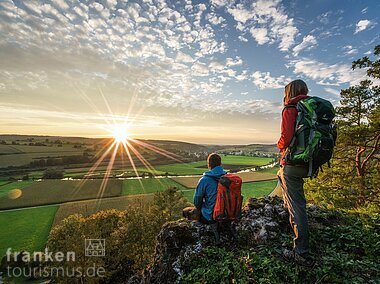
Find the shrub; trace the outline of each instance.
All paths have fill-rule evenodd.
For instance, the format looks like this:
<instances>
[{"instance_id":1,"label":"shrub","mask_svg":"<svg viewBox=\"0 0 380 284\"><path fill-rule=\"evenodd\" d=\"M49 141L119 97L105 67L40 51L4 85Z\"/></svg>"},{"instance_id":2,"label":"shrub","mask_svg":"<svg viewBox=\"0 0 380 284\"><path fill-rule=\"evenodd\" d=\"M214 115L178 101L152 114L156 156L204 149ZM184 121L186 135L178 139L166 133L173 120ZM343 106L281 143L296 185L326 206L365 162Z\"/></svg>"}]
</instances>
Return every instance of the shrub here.
<instances>
[{"instance_id":1,"label":"shrub","mask_svg":"<svg viewBox=\"0 0 380 284\"><path fill-rule=\"evenodd\" d=\"M46 169L43 175L43 179L62 179L64 176L64 171L60 169Z\"/></svg>"},{"instance_id":2,"label":"shrub","mask_svg":"<svg viewBox=\"0 0 380 284\"><path fill-rule=\"evenodd\" d=\"M77 261L69 263L50 263L50 267L64 267L70 270L80 267L86 269L94 265L105 268L106 274L104 278L96 277L90 281L105 283L122 283L131 276L137 274L151 262L154 252L156 236L165 222L176 219L180 214L182 208L187 204L181 192L174 188L170 188L162 192L156 193L153 203L147 203L142 199L129 207L126 211L111 210L101 211L88 217L84 217L80 215L72 215L64 220L57 226L53 228L49 236L48 243L49 251L60 251L64 252L75 251ZM86 257L84 251L85 239L105 239L106 245L106 257ZM53 278L60 283L72 283L73 280L60 277ZM80 281L89 281L84 277L80 277Z\"/></svg>"}]
</instances>

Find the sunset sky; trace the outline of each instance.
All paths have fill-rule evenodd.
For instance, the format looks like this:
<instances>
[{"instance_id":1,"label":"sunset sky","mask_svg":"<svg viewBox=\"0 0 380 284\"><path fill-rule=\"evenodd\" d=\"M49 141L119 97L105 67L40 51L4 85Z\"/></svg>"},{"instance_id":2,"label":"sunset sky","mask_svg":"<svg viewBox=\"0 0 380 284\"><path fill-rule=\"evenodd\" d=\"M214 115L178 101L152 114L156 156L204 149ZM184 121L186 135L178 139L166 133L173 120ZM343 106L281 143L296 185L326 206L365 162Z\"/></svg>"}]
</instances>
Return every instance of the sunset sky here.
<instances>
[{"instance_id":1,"label":"sunset sky","mask_svg":"<svg viewBox=\"0 0 380 284\"><path fill-rule=\"evenodd\" d=\"M340 90L358 82L363 76L363 70L351 71L351 62L373 51L374 46L380 42L380 1L303 0L289 1L272 0L264 1L239 1L217 0L205 1L127 0L71 1L67 0L45 1L19 1L1 0L0 5L0 133L101 137L109 135L110 124L128 124L128 133L136 138L178 140L200 143L223 144L275 143L278 139L284 85L298 77L306 81L313 95L329 99L337 105Z\"/></svg>"}]
</instances>

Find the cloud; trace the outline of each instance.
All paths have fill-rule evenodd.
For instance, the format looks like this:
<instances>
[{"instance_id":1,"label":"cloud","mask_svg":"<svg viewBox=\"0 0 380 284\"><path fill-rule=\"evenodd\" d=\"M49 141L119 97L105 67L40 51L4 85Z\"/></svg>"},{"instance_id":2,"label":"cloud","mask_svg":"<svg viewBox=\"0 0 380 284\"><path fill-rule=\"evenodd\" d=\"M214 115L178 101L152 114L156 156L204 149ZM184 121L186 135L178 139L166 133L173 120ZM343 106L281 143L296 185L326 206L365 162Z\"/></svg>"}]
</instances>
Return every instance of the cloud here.
<instances>
[{"instance_id":1,"label":"cloud","mask_svg":"<svg viewBox=\"0 0 380 284\"><path fill-rule=\"evenodd\" d=\"M353 46L349 45L345 46L343 48L344 52L345 50L345 55L350 55L358 53L358 51L355 47L354 49Z\"/></svg>"},{"instance_id":2,"label":"cloud","mask_svg":"<svg viewBox=\"0 0 380 284\"><path fill-rule=\"evenodd\" d=\"M209 66L212 71L220 71L224 69L225 67L225 65L220 62L216 61L214 61L210 63Z\"/></svg>"},{"instance_id":3,"label":"cloud","mask_svg":"<svg viewBox=\"0 0 380 284\"><path fill-rule=\"evenodd\" d=\"M272 77L270 73L271 72L265 72L255 71L251 76L253 82L258 88L262 90L265 89L274 89L283 88L286 84L290 82L292 80L289 78L287 78L283 75L279 77Z\"/></svg>"},{"instance_id":4,"label":"cloud","mask_svg":"<svg viewBox=\"0 0 380 284\"><path fill-rule=\"evenodd\" d=\"M139 93L151 96L153 105L181 105L184 100L190 102L199 95L213 103L212 94L221 93L225 82L238 74L236 70L230 69L242 63L241 59L234 58L228 59L228 63L221 59L223 67L217 66L212 73L209 67L218 55L227 51L227 46L219 32L225 21L220 15L212 11L206 14L209 9L206 5L192 5L191 1L186 2L186 13L181 5L171 5L163 1L141 1L135 3L112 0L93 2L87 5L79 2L63 0L58 0L50 5L40 1L15 2L11 1L0 3L1 35L2 50L0 57L2 64L1 69L9 73L2 73L1 92L9 94L16 90L18 95L30 98L29 90L51 89L58 93L63 82L72 85L80 79L85 83L94 80L112 89L116 87L122 89L128 86L138 86ZM215 5L224 6L222 1L215 1ZM44 74L35 79L32 74ZM57 80L57 73L64 77ZM209 17L211 23L202 20ZM34 63L25 65L25 61ZM124 92L115 92L120 96ZM101 81L97 78L102 74Z\"/></svg>"},{"instance_id":5,"label":"cloud","mask_svg":"<svg viewBox=\"0 0 380 284\"><path fill-rule=\"evenodd\" d=\"M293 54L294 56L298 56L299 53L303 50L307 48L309 48L309 49L313 47L317 44L317 42L316 38L312 35L308 35L304 37L301 43L293 48Z\"/></svg>"},{"instance_id":6,"label":"cloud","mask_svg":"<svg viewBox=\"0 0 380 284\"><path fill-rule=\"evenodd\" d=\"M193 70L195 76L207 76L209 73L209 68L204 63L196 62L192 67L191 69Z\"/></svg>"},{"instance_id":7,"label":"cloud","mask_svg":"<svg viewBox=\"0 0 380 284\"><path fill-rule=\"evenodd\" d=\"M252 27L250 30L250 32L253 38L256 40L259 45L262 45L266 43L270 40L268 36L268 32L266 28L256 28Z\"/></svg>"},{"instance_id":8,"label":"cloud","mask_svg":"<svg viewBox=\"0 0 380 284\"><path fill-rule=\"evenodd\" d=\"M220 99L217 104L199 106L200 108L204 108L204 112L215 111L218 113L235 114L235 116L237 112L248 114L257 113L271 113L269 114L278 113L281 111L281 106L279 103L275 103L267 100L253 99L246 99L242 101L240 100L230 100Z\"/></svg>"},{"instance_id":9,"label":"cloud","mask_svg":"<svg viewBox=\"0 0 380 284\"><path fill-rule=\"evenodd\" d=\"M238 66L243 64L243 62L241 58L240 57L236 57L235 60L231 58L227 58L226 61L226 65L227 67L234 66Z\"/></svg>"},{"instance_id":10,"label":"cloud","mask_svg":"<svg viewBox=\"0 0 380 284\"><path fill-rule=\"evenodd\" d=\"M340 84L349 83L351 86L356 84L365 78L365 70L361 69L352 70L350 64L331 64L331 65L311 59L301 59L290 62L294 69L294 73L301 75L314 80L320 85L334 85L339 86Z\"/></svg>"},{"instance_id":11,"label":"cloud","mask_svg":"<svg viewBox=\"0 0 380 284\"><path fill-rule=\"evenodd\" d=\"M178 61L188 63L194 62L194 61L193 57L180 51L177 53L176 60Z\"/></svg>"},{"instance_id":12,"label":"cloud","mask_svg":"<svg viewBox=\"0 0 380 284\"><path fill-rule=\"evenodd\" d=\"M329 23L329 18L332 14L332 11L328 11L328 12L322 14L317 17L317 18L321 23L325 25Z\"/></svg>"},{"instance_id":13,"label":"cloud","mask_svg":"<svg viewBox=\"0 0 380 284\"><path fill-rule=\"evenodd\" d=\"M136 3L133 3L129 5L126 11L130 17L134 20L137 20L139 17L139 13L141 9L140 5ZM95 3L93 4L97 4L99 3Z\"/></svg>"},{"instance_id":14,"label":"cloud","mask_svg":"<svg viewBox=\"0 0 380 284\"><path fill-rule=\"evenodd\" d=\"M55 0L57 1L53 1L54 5L58 7L59 8L64 11L68 9L69 7L69 6L66 2L65 0Z\"/></svg>"},{"instance_id":15,"label":"cloud","mask_svg":"<svg viewBox=\"0 0 380 284\"><path fill-rule=\"evenodd\" d=\"M259 0L254 2L248 7L247 7L242 4L238 4L227 9L227 12L230 13L238 24L236 25L237 30L245 32L246 27L251 27L249 30L252 36L260 46L267 43L271 44L278 42L280 51L288 51L294 43L294 40L299 30L294 26L293 19L289 18L279 0Z\"/></svg>"},{"instance_id":16,"label":"cloud","mask_svg":"<svg viewBox=\"0 0 380 284\"><path fill-rule=\"evenodd\" d=\"M225 6L229 3L229 0L211 0L211 3L216 6L218 7Z\"/></svg>"},{"instance_id":17,"label":"cloud","mask_svg":"<svg viewBox=\"0 0 380 284\"><path fill-rule=\"evenodd\" d=\"M356 34L362 31L366 30L366 29L374 26L374 23L372 21L368 20L361 20L356 24L356 28L354 34Z\"/></svg>"},{"instance_id":18,"label":"cloud","mask_svg":"<svg viewBox=\"0 0 380 284\"><path fill-rule=\"evenodd\" d=\"M248 39L240 35L239 34L238 39L242 42L248 42Z\"/></svg>"},{"instance_id":19,"label":"cloud","mask_svg":"<svg viewBox=\"0 0 380 284\"><path fill-rule=\"evenodd\" d=\"M254 15L252 11L246 10L242 4L237 4L236 6L232 8L228 8L227 11L234 17L235 21L245 24L246 22L254 17Z\"/></svg>"},{"instance_id":20,"label":"cloud","mask_svg":"<svg viewBox=\"0 0 380 284\"><path fill-rule=\"evenodd\" d=\"M209 13L206 17L211 24L215 25L219 25L224 22L225 22L225 19L223 17L219 16L219 17L214 13Z\"/></svg>"},{"instance_id":21,"label":"cloud","mask_svg":"<svg viewBox=\"0 0 380 284\"><path fill-rule=\"evenodd\" d=\"M28 1L23 4L29 9L35 13L40 15L41 13L41 11L39 3L35 1Z\"/></svg>"},{"instance_id":22,"label":"cloud","mask_svg":"<svg viewBox=\"0 0 380 284\"><path fill-rule=\"evenodd\" d=\"M329 87L324 88L325 91L331 94L336 96L340 96L340 91Z\"/></svg>"},{"instance_id":23,"label":"cloud","mask_svg":"<svg viewBox=\"0 0 380 284\"><path fill-rule=\"evenodd\" d=\"M2 83L3 89L8 91L8 92L25 90L36 90L49 88L48 81L48 77L46 72L42 71L37 72L25 71L8 71L0 70L0 80Z\"/></svg>"},{"instance_id":24,"label":"cloud","mask_svg":"<svg viewBox=\"0 0 380 284\"><path fill-rule=\"evenodd\" d=\"M47 101L65 108L79 108L83 106L78 101L78 91L82 92L91 97L100 89L112 92L113 107L125 108L134 92L137 109L144 107L163 113L162 108L170 108L169 114L176 111L181 114L188 108L191 112L214 111L200 105L212 106L223 97L223 102L218 110L228 109L231 101L237 106L235 111L245 115L253 108L258 114L264 102L241 100L240 92L248 90L249 84L253 90L249 95L257 96L258 90L281 88L290 81L289 75L280 76L282 71L289 73L295 68L300 76L313 76L321 84L337 84L348 81L345 74L350 74L349 66L343 69L313 60L311 64L294 63L289 70L278 69L275 73L256 71L252 66L261 62L261 49L256 53L255 44L272 45L280 50L300 53L313 45L312 36L306 36L295 44L298 29L284 3L278 0L238 1L213 0L211 5L200 5L188 0L178 2L157 0L131 1L106 0L85 2L62 0L49 2L41 1L9 1L0 3L1 36L0 69L0 89L3 103L19 99L23 101ZM273 59L268 57L270 67ZM279 59L277 67L283 66ZM250 43L243 45L240 41ZM324 74L326 67L329 72Z\"/></svg>"},{"instance_id":25,"label":"cloud","mask_svg":"<svg viewBox=\"0 0 380 284\"><path fill-rule=\"evenodd\" d=\"M249 79L248 78L248 76L246 71L244 71L240 74L235 76L235 78L237 81L241 81Z\"/></svg>"}]
</instances>

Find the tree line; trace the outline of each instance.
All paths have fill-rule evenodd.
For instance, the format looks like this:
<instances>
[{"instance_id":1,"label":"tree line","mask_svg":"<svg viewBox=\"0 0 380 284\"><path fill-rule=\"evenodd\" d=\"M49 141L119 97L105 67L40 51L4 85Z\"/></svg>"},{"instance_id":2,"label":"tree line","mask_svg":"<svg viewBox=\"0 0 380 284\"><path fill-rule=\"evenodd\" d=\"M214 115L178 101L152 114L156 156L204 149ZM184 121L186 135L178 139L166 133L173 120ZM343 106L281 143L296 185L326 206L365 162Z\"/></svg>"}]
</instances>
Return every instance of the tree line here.
<instances>
[{"instance_id":1,"label":"tree line","mask_svg":"<svg viewBox=\"0 0 380 284\"><path fill-rule=\"evenodd\" d=\"M352 69L365 68L367 77L358 84L340 91L341 100L337 110L336 123L338 127L338 136L331 168L327 169L319 175L318 179L307 182L308 195L314 202L337 208L355 209L362 208L372 211L379 212L380 194L380 169L379 165L380 153L380 86L375 84L374 80L380 80L380 44L374 48L373 59L366 56L353 62Z\"/></svg>"}]
</instances>

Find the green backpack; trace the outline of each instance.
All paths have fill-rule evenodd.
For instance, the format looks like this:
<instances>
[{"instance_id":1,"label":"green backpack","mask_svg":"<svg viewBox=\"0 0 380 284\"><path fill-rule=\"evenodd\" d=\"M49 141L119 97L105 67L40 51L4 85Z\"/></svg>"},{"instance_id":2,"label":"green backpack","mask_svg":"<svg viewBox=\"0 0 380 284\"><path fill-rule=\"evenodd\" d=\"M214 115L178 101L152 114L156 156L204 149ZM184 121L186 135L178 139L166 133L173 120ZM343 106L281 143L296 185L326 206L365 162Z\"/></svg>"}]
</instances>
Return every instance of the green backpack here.
<instances>
[{"instance_id":1,"label":"green backpack","mask_svg":"<svg viewBox=\"0 0 380 284\"><path fill-rule=\"evenodd\" d=\"M294 165L304 165L308 166L308 177L316 177L321 166L327 162L330 168L330 161L337 136L336 127L333 122L335 116L335 112L334 108L330 102L318 97L309 97L300 101L295 105L288 105L285 107L296 107L298 114L296 122L295 133L293 138L289 146L286 151L285 159L286 163Z\"/></svg>"}]
</instances>

